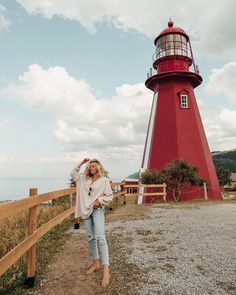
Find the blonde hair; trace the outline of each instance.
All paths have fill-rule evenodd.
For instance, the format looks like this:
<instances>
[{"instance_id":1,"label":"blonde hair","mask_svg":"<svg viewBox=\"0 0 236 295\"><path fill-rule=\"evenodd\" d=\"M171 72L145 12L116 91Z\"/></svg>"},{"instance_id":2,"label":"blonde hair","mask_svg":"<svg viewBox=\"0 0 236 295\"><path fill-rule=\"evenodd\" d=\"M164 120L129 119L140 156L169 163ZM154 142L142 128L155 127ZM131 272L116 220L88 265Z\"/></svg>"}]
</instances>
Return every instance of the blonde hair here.
<instances>
[{"instance_id":1,"label":"blonde hair","mask_svg":"<svg viewBox=\"0 0 236 295\"><path fill-rule=\"evenodd\" d=\"M95 166L98 171L98 173L100 177L105 176L105 170L101 164L99 160L95 159L91 159L88 163L84 173L86 173L84 174L88 177L90 177L93 175L90 172L90 166L92 163L96 165Z\"/></svg>"}]
</instances>

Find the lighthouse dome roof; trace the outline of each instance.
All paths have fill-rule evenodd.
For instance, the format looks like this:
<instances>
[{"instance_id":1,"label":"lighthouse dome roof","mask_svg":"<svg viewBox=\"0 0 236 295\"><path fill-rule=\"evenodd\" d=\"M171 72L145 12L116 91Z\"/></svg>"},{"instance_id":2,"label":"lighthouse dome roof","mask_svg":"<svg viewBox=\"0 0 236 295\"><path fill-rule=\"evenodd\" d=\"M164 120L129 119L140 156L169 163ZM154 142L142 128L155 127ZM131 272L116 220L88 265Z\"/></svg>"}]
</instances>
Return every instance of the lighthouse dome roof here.
<instances>
[{"instance_id":1,"label":"lighthouse dome roof","mask_svg":"<svg viewBox=\"0 0 236 295\"><path fill-rule=\"evenodd\" d=\"M184 35L187 39L188 42L189 38L185 31L181 28L177 27L174 27L174 22L170 20L168 23L168 27L165 29L158 35L154 41L155 46L157 41L157 40L164 35L171 34L179 34Z\"/></svg>"}]
</instances>

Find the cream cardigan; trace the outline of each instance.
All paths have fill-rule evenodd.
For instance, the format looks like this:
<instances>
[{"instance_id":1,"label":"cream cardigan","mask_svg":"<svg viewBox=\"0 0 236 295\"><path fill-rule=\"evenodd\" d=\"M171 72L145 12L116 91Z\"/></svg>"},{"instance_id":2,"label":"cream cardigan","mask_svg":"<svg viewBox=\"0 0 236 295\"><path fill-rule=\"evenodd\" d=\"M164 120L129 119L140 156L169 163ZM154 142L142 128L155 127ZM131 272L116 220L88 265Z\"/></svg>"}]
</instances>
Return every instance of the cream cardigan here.
<instances>
[{"instance_id":1,"label":"cream cardigan","mask_svg":"<svg viewBox=\"0 0 236 295\"><path fill-rule=\"evenodd\" d=\"M107 205L113 198L113 194L109 180L107 178L103 177L98 178L95 182L92 183L91 179L84 174L79 174L79 170L76 166L70 173L72 178L76 183L77 187L76 200L75 214L75 218L79 217L83 219L87 219L91 214L93 210L93 203L98 199L101 204Z\"/></svg>"}]
</instances>

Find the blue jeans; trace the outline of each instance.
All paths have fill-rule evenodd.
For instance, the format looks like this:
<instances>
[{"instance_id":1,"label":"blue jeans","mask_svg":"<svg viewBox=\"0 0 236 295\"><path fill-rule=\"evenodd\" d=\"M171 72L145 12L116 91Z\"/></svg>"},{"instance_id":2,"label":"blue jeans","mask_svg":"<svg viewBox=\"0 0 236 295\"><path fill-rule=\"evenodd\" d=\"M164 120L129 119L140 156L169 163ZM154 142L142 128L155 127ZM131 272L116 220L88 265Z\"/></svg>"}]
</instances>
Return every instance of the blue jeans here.
<instances>
[{"instance_id":1,"label":"blue jeans","mask_svg":"<svg viewBox=\"0 0 236 295\"><path fill-rule=\"evenodd\" d=\"M109 259L108 248L105 236L104 208L103 207L99 207L99 208L94 209L92 213L88 218L84 220L85 229L88 236L89 240L90 251L93 258L95 260L99 259L98 246L99 246L100 253L103 266L104 265L109 265Z\"/></svg>"}]
</instances>

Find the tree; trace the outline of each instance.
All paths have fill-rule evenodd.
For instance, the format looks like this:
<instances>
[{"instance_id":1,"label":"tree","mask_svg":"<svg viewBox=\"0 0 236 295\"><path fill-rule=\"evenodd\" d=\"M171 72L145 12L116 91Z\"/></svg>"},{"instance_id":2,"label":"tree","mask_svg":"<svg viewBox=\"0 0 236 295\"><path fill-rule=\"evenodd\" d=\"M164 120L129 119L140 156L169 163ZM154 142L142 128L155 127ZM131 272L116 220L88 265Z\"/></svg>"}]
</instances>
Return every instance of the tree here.
<instances>
[{"instance_id":1,"label":"tree","mask_svg":"<svg viewBox=\"0 0 236 295\"><path fill-rule=\"evenodd\" d=\"M197 172L198 172L197 167L194 167L189 164L186 160L176 160L172 162L171 162L163 171L166 177L166 182L167 186L173 190L173 197L175 201L179 201L179 196L180 198L182 188L187 185L189 184L193 186L202 186L205 181L202 179L198 177Z\"/></svg>"},{"instance_id":2,"label":"tree","mask_svg":"<svg viewBox=\"0 0 236 295\"><path fill-rule=\"evenodd\" d=\"M166 181L165 174L161 171L156 170L158 169L151 169L147 170L141 174L141 178L140 179L141 183L146 184L155 184L164 183Z\"/></svg>"},{"instance_id":3,"label":"tree","mask_svg":"<svg viewBox=\"0 0 236 295\"><path fill-rule=\"evenodd\" d=\"M190 165L187 161L183 160L175 160L168 165L163 169L159 171L155 169L146 170L141 176L141 183L147 184L151 184L166 183L168 188L172 189L174 201L179 201L180 194L183 187L189 184L193 186L202 186L205 181L197 176L197 168Z\"/></svg>"},{"instance_id":4,"label":"tree","mask_svg":"<svg viewBox=\"0 0 236 295\"><path fill-rule=\"evenodd\" d=\"M223 186L228 184L229 186L231 182L231 171L228 169L220 167L221 168L217 168L216 171L219 183L222 188Z\"/></svg>"}]
</instances>

